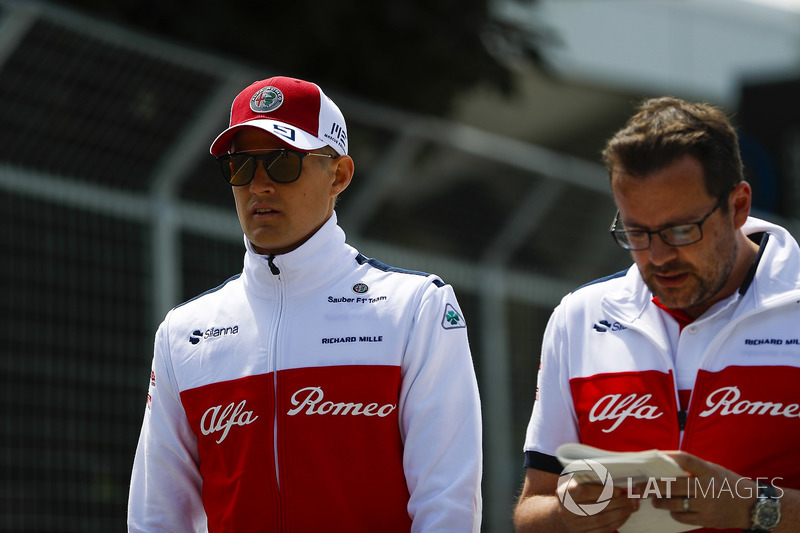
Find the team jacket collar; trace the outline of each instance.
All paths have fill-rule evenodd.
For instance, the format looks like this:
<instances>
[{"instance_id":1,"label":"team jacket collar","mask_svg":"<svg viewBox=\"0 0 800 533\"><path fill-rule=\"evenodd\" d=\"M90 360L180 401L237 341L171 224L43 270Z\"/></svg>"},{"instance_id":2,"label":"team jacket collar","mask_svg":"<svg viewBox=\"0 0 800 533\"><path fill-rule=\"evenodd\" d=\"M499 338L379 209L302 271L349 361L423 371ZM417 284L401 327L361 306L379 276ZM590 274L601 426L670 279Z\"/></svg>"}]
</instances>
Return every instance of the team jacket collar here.
<instances>
[{"instance_id":1,"label":"team jacket collar","mask_svg":"<svg viewBox=\"0 0 800 533\"><path fill-rule=\"evenodd\" d=\"M259 297L273 298L282 285L287 295L299 294L310 291L329 283L354 262L357 251L345 243L345 233L337 224L337 217L335 211L330 219L305 243L291 252L275 256L271 261L280 273L274 275L269 264L268 256L257 254L248 239L244 238L246 251L242 278L248 291Z\"/></svg>"},{"instance_id":2,"label":"team jacket collar","mask_svg":"<svg viewBox=\"0 0 800 533\"><path fill-rule=\"evenodd\" d=\"M765 232L769 235L759 261L754 278L748 290L757 307L776 304L783 300L796 300L800 291L800 247L788 231L781 227L750 216L741 230L748 235ZM602 303L604 310L624 323L651 322L648 317L655 319L657 315L651 302L653 296L645 285L637 268L634 264L626 273L621 288L604 296Z\"/></svg>"},{"instance_id":3,"label":"team jacket collar","mask_svg":"<svg viewBox=\"0 0 800 533\"><path fill-rule=\"evenodd\" d=\"M744 232L749 235L755 233L765 232L769 233L769 238L759 263L751 290L758 305L767 305L771 303L788 297L797 298L796 291L800 291L800 248L790 233L781 227L756 218L750 217L743 228Z\"/></svg>"}]
</instances>

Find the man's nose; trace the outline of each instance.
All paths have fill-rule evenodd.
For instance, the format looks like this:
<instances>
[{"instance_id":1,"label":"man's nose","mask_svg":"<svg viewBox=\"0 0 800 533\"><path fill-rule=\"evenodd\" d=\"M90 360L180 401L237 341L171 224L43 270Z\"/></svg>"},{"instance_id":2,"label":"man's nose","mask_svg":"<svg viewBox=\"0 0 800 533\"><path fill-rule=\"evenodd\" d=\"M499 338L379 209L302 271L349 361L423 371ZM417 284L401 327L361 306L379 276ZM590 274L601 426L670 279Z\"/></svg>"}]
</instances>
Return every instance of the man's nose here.
<instances>
[{"instance_id":1,"label":"man's nose","mask_svg":"<svg viewBox=\"0 0 800 533\"><path fill-rule=\"evenodd\" d=\"M274 181L269 176L264 167L265 162L262 160L260 161L256 161L256 167L254 177L249 185L251 193L256 194L262 194L270 191L274 191L275 185Z\"/></svg>"},{"instance_id":2,"label":"man's nose","mask_svg":"<svg viewBox=\"0 0 800 533\"><path fill-rule=\"evenodd\" d=\"M666 243L658 233L651 234L651 245L649 249L649 254L650 262L655 265L661 265L666 263L671 260L676 256L677 252L676 248Z\"/></svg>"}]
</instances>

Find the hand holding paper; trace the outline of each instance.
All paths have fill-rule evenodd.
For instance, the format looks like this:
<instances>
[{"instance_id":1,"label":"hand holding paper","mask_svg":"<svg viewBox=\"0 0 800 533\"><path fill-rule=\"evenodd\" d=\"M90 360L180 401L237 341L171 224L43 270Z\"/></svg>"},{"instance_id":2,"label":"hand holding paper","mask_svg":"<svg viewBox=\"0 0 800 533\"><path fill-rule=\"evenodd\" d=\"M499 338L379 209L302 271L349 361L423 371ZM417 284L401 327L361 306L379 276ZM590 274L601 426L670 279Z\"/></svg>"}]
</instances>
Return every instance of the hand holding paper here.
<instances>
[{"instance_id":1,"label":"hand holding paper","mask_svg":"<svg viewBox=\"0 0 800 533\"><path fill-rule=\"evenodd\" d=\"M572 478L579 483L601 483L606 487L620 487L630 492L634 486L651 480L674 480L684 478L688 475L672 458L657 450L638 452L613 452L579 444L567 444L559 447L556 455L566 471L571 469ZM639 507L618 530L621 533L677 533L699 528L698 526L686 524L676 521L668 511L656 509L649 498L641 498ZM564 493L560 486L559 496L566 507L573 512L600 512L603 502L599 501L592 507L585 505L578 505L567 499L569 494ZM644 496L661 496L660 490L654 482L649 494L645 485ZM641 497L629 493L628 497Z\"/></svg>"}]
</instances>

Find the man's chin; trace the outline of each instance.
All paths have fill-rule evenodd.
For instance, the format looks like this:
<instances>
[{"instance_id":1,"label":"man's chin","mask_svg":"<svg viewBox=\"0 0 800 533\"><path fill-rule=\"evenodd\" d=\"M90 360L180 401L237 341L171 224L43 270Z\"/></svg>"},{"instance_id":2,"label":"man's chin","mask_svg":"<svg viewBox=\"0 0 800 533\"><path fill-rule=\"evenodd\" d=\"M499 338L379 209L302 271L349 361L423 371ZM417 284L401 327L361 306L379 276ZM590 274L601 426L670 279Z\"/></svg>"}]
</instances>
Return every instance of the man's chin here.
<instances>
[{"instance_id":1,"label":"man's chin","mask_svg":"<svg viewBox=\"0 0 800 533\"><path fill-rule=\"evenodd\" d=\"M684 306L681 300L664 296L663 294L659 294L653 293L659 300L660 304L671 309L682 309Z\"/></svg>"},{"instance_id":2,"label":"man's chin","mask_svg":"<svg viewBox=\"0 0 800 533\"><path fill-rule=\"evenodd\" d=\"M649 284L649 287L654 296L656 296L661 304L672 309L685 309L690 307L695 303L691 297L691 292L685 288L676 289L666 288L657 284Z\"/></svg>"}]
</instances>

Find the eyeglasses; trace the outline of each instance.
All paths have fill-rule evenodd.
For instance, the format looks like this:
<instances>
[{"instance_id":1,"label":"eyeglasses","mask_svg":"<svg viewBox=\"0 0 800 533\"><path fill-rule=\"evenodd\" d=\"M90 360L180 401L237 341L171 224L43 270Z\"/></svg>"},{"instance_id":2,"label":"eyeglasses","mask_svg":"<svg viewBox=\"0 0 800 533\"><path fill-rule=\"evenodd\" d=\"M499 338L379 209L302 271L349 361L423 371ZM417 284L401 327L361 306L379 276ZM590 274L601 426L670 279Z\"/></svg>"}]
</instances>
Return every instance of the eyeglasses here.
<instances>
[{"instance_id":1,"label":"eyeglasses","mask_svg":"<svg viewBox=\"0 0 800 533\"><path fill-rule=\"evenodd\" d=\"M703 237L702 226L705 222L722 204L729 196L724 194L719 200L712 210L698 222L681 224L653 231L616 229L619 218L618 210L611 225L610 232L618 245L624 249L632 251L641 251L649 249L652 243L652 235L657 233L667 245L675 247L686 246L700 241Z\"/></svg>"},{"instance_id":2,"label":"eyeglasses","mask_svg":"<svg viewBox=\"0 0 800 533\"><path fill-rule=\"evenodd\" d=\"M216 157L221 169L224 178L231 186L245 186L253 181L258 166L257 162L261 161L265 170L270 178L277 183L290 183L298 179L302 171L303 158L307 156L314 156L330 158L336 158L336 155L322 154L284 149L280 149L264 153L254 154L243 152L229 153Z\"/></svg>"}]
</instances>

